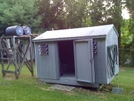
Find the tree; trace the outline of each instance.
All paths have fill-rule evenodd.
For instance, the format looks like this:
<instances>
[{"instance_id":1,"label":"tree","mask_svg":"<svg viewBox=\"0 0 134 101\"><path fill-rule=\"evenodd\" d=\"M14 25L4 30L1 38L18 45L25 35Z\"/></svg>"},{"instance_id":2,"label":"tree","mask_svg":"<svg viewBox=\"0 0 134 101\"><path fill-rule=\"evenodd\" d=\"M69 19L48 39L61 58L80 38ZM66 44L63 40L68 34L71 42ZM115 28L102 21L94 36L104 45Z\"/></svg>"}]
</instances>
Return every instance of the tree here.
<instances>
[{"instance_id":1,"label":"tree","mask_svg":"<svg viewBox=\"0 0 134 101\"><path fill-rule=\"evenodd\" d=\"M65 0L66 7L66 11L67 15L66 16L66 20L65 18L68 28L80 27L89 26L91 25L90 19L88 17L88 0Z\"/></svg>"},{"instance_id":2,"label":"tree","mask_svg":"<svg viewBox=\"0 0 134 101\"><path fill-rule=\"evenodd\" d=\"M123 19L122 21L121 34L121 40L122 38L121 43L121 48L123 49L130 48L132 46L133 42L132 39L133 41L133 34L130 33L129 29L130 19Z\"/></svg>"},{"instance_id":3,"label":"tree","mask_svg":"<svg viewBox=\"0 0 134 101\"><path fill-rule=\"evenodd\" d=\"M41 27L47 30L51 30L53 28L58 29L62 29L60 28L64 27L63 21L65 12L63 10L64 4L63 0L36 0L36 6L40 7L39 8L38 16L39 15L43 16L42 17Z\"/></svg>"},{"instance_id":4,"label":"tree","mask_svg":"<svg viewBox=\"0 0 134 101\"><path fill-rule=\"evenodd\" d=\"M134 44L133 46L134 40L134 5L133 7L134 0L125 0L127 1L123 1L125 2L125 6L128 10L129 12L130 18L126 23L128 27L127 28L129 34L130 35L126 37L127 39L131 38L131 40L127 41L124 46L124 48L129 48L127 49L134 48ZM127 34L126 32L125 34Z\"/></svg>"},{"instance_id":5,"label":"tree","mask_svg":"<svg viewBox=\"0 0 134 101\"><path fill-rule=\"evenodd\" d=\"M35 33L35 31L37 32L39 26L41 21L41 17L37 15L38 9L35 5L35 1L33 0L27 0L29 1L25 0L0 0L0 29L1 33L4 33L5 28L9 27L7 26L19 25L21 26L26 25L30 26Z\"/></svg>"},{"instance_id":6,"label":"tree","mask_svg":"<svg viewBox=\"0 0 134 101\"><path fill-rule=\"evenodd\" d=\"M110 24L114 24L119 34L119 46L120 48L121 36L120 38L121 34L121 29L122 15L121 17L122 9L122 1L120 0L88 0L90 1L89 6L90 7L89 12L89 16L91 20L92 24L93 25L97 25Z\"/></svg>"},{"instance_id":7,"label":"tree","mask_svg":"<svg viewBox=\"0 0 134 101\"><path fill-rule=\"evenodd\" d=\"M52 28L56 29L71 28L87 26L89 26L90 22L89 18L88 17L88 12L87 7L88 1L86 0L37 0L36 3L39 8L39 12L38 14L43 16L42 23L43 24L41 24L43 28L46 28L46 30L51 30Z\"/></svg>"}]
</instances>

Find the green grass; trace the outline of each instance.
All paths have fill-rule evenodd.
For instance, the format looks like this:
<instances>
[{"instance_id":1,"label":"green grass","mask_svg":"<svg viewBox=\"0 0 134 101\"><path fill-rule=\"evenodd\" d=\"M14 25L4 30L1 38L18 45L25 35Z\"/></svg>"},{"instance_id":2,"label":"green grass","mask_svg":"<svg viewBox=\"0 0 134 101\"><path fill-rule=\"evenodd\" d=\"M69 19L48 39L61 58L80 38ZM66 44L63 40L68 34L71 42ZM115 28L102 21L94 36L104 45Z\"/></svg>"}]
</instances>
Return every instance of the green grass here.
<instances>
[{"instance_id":1,"label":"green grass","mask_svg":"<svg viewBox=\"0 0 134 101\"><path fill-rule=\"evenodd\" d=\"M18 80L16 80L14 75L12 74L7 74L6 77L2 77L1 71L0 74L1 74L0 79L0 101L134 101L134 68L121 68L118 76L120 89L121 88L123 88L123 94L115 94L111 92L112 87L116 86L116 79L114 79L110 85L105 85L102 89L101 91L96 91L92 89L87 88L83 88L77 87L72 91L71 92L55 90L50 89L50 86L52 86L52 84L45 84L39 83L36 77L31 77L31 75L27 68L25 67L24 66Z\"/></svg>"}]
</instances>

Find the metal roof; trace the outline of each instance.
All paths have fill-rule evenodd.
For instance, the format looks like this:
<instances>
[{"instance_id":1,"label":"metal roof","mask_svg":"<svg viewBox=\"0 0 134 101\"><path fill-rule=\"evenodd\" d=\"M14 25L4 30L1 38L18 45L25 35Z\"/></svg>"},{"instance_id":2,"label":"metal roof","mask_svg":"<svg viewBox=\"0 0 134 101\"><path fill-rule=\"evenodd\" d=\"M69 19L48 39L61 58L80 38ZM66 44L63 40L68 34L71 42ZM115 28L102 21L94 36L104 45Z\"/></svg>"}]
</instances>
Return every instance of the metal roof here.
<instances>
[{"instance_id":1,"label":"metal roof","mask_svg":"<svg viewBox=\"0 0 134 101\"><path fill-rule=\"evenodd\" d=\"M105 25L97 26L89 27L77 28L69 29L57 30L47 31L37 37L32 40L35 42L48 41L52 41L65 40L70 40L88 38L94 37L99 38L104 37L108 34L110 30L114 28L115 29L113 24L109 24L111 25Z\"/></svg>"}]
</instances>

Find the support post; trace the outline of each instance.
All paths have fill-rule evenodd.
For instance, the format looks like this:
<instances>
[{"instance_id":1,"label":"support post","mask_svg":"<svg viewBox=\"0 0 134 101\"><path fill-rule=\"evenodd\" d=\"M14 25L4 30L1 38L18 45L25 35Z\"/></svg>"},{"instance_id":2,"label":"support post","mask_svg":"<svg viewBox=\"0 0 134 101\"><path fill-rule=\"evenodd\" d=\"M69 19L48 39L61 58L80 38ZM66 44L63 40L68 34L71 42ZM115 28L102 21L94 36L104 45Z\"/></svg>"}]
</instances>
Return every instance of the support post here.
<instances>
[{"instance_id":1,"label":"support post","mask_svg":"<svg viewBox=\"0 0 134 101\"><path fill-rule=\"evenodd\" d=\"M16 78L17 80L19 76L22 68L24 64L26 65L28 69L31 73L32 76L34 76L33 63L33 52L32 48L33 48L31 36L23 35L25 36L9 36L1 37L0 40L0 56L2 68L2 74L4 78L7 72L8 73L14 73ZM27 42L26 46L26 50L22 49L24 47L21 47L20 42L20 41L25 42ZM7 45L5 40L8 39L10 40L10 45L11 47L9 48ZM14 66L14 71L9 70L9 69L11 65L12 63ZM30 59L29 61L26 57L26 55L29 51L30 55ZM5 63L3 62L6 60L8 61L8 66L7 64L6 68L4 67ZM3 56L4 53L6 53L6 58L4 57ZM11 51L13 53L10 53ZM9 51L10 49L10 52Z\"/></svg>"}]
</instances>

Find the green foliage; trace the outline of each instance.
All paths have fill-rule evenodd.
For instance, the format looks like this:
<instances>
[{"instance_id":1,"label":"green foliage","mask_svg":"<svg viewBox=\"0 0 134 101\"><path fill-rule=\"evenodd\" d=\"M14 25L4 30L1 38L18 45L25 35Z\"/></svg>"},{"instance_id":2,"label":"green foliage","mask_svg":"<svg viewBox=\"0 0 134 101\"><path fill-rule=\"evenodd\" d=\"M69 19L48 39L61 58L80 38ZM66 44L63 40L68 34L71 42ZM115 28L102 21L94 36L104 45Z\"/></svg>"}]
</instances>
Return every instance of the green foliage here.
<instances>
[{"instance_id":1,"label":"green foliage","mask_svg":"<svg viewBox=\"0 0 134 101\"><path fill-rule=\"evenodd\" d=\"M132 42L133 38L133 34L130 33L129 30L130 19L123 19L122 21L121 34L121 40L122 38L121 43L121 47L122 49L126 47L128 44Z\"/></svg>"},{"instance_id":2,"label":"green foliage","mask_svg":"<svg viewBox=\"0 0 134 101\"><path fill-rule=\"evenodd\" d=\"M131 34L132 38L131 42L134 42L134 5L133 7L134 0L126 0L126 7L127 7L129 11L130 17L128 25L128 29L130 34ZM134 44L132 47L134 48Z\"/></svg>"},{"instance_id":3,"label":"green foliage","mask_svg":"<svg viewBox=\"0 0 134 101\"><path fill-rule=\"evenodd\" d=\"M120 64L121 66L130 67L134 67L133 58L132 53L133 55L133 50L131 49L120 49L119 54L120 52Z\"/></svg>"},{"instance_id":4,"label":"green foliage","mask_svg":"<svg viewBox=\"0 0 134 101\"><path fill-rule=\"evenodd\" d=\"M66 19L65 19L68 26L68 28L80 27L89 26L91 25L90 18L89 20L88 13L89 12L88 9L89 11L88 6L88 2L90 1L86 0L65 0L65 4L68 5L66 7L66 11L67 15Z\"/></svg>"},{"instance_id":5,"label":"green foliage","mask_svg":"<svg viewBox=\"0 0 134 101\"><path fill-rule=\"evenodd\" d=\"M91 18L92 25L97 25L110 24L114 24L115 28L116 28L118 33L119 33L119 42L118 44L120 48L121 36L121 26L122 18L121 13L122 13L121 9L122 11L122 6L121 2L123 1L119 0L88 0L90 1L89 6L90 7L89 14L90 20Z\"/></svg>"},{"instance_id":6,"label":"green foliage","mask_svg":"<svg viewBox=\"0 0 134 101\"><path fill-rule=\"evenodd\" d=\"M133 34L134 34L134 5L133 7L134 0L126 0L126 7L128 8L130 17L129 28L128 28L130 33Z\"/></svg>"},{"instance_id":7,"label":"green foliage","mask_svg":"<svg viewBox=\"0 0 134 101\"><path fill-rule=\"evenodd\" d=\"M134 5L133 7L134 0L125 0L125 8L126 6L129 12L130 18L129 20L123 21L122 28L122 48L127 49L132 51L130 51L131 53L129 56L129 57L131 61L131 66L133 66L134 68L134 63L133 65L134 61L134 57L133 59L134 55L134 50L133 52L134 47L134 43L133 45L134 41L134 12L133 14L134 10Z\"/></svg>"},{"instance_id":8,"label":"green foliage","mask_svg":"<svg viewBox=\"0 0 134 101\"><path fill-rule=\"evenodd\" d=\"M42 28L46 30L51 30L52 28L57 29L69 28L80 27L90 26L92 23L92 25L96 25L105 24L114 23L117 29L121 28L120 27L121 17L121 7L120 0L116 1L110 0L111 1L105 0L35 0L37 1L33 0L25 1L27 0L19 1L15 0L9 1L11 0L7 0L3 1L0 1L1 2L0 7L0 17L1 28L3 28L3 26L8 26L14 24L18 24L22 25L26 24L27 25L31 25L35 30L36 28L40 29ZM39 26L40 24L40 28L38 28Z\"/></svg>"},{"instance_id":9,"label":"green foliage","mask_svg":"<svg viewBox=\"0 0 134 101\"><path fill-rule=\"evenodd\" d=\"M122 23L121 22L122 17L121 16L121 1L119 0L118 1L112 0L88 0L90 1L89 8L90 6L89 15L90 13L89 17L91 18L92 24L93 25L107 24L111 24L111 23L115 24L115 26L118 24Z\"/></svg>"},{"instance_id":10,"label":"green foliage","mask_svg":"<svg viewBox=\"0 0 134 101\"><path fill-rule=\"evenodd\" d=\"M79 27L88 26L90 25L90 21L88 17L88 11L87 7L88 1L86 0L38 0L35 2L37 2L36 4L39 8L39 12L38 14L43 16L41 17L43 17L41 25L42 25L42 28L46 28L48 30L53 29L51 28L57 29L70 28Z\"/></svg>"},{"instance_id":11,"label":"green foliage","mask_svg":"<svg viewBox=\"0 0 134 101\"><path fill-rule=\"evenodd\" d=\"M22 25L27 25L31 27L32 27L33 32L34 31L37 31L37 27L39 27L41 21L41 17L37 15L38 9L35 5L35 1L33 0L27 0L29 1L25 0L1 0L0 3L0 29L6 28L6 27L15 25L19 25L24 26Z\"/></svg>"},{"instance_id":12,"label":"green foliage","mask_svg":"<svg viewBox=\"0 0 134 101\"><path fill-rule=\"evenodd\" d=\"M93 1L95 0L90 0L89 8L90 6L89 13L90 15L89 16L91 19L92 25L100 25L105 23L103 22L107 19L103 18L104 16L105 11L106 13L105 8L105 7L103 3L104 0L97 0Z\"/></svg>"},{"instance_id":13,"label":"green foliage","mask_svg":"<svg viewBox=\"0 0 134 101\"><path fill-rule=\"evenodd\" d=\"M38 16L39 15L43 16L42 17L41 27L47 30L49 30L56 27L56 30L58 26L60 28L64 27L63 24L64 13L63 10L63 4L62 0L53 0L53 2L50 0L37 0L36 2L36 6L40 7L39 8Z\"/></svg>"},{"instance_id":14,"label":"green foliage","mask_svg":"<svg viewBox=\"0 0 134 101\"><path fill-rule=\"evenodd\" d=\"M131 17L132 18L128 21L122 21L121 13L122 5L122 1L120 0L28 0L30 1L24 0L0 0L0 33L3 33L3 31L6 27L14 25L27 25L31 27L34 32L38 32L46 30L51 30L52 28L56 29L73 28L78 27L82 27L94 25L110 24L114 24L119 34L119 43L120 41L120 37L122 38L121 42L121 47L125 47L125 45L130 43L130 41L134 38L132 38L134 31L134 17L133 10L134 12L133 0L126 0L126 5L124 6L128 7ZM122 25L122 29L120 31L120 29ZM127 27L123 26L126 25Z\"/></svg>"}]
</instances>

